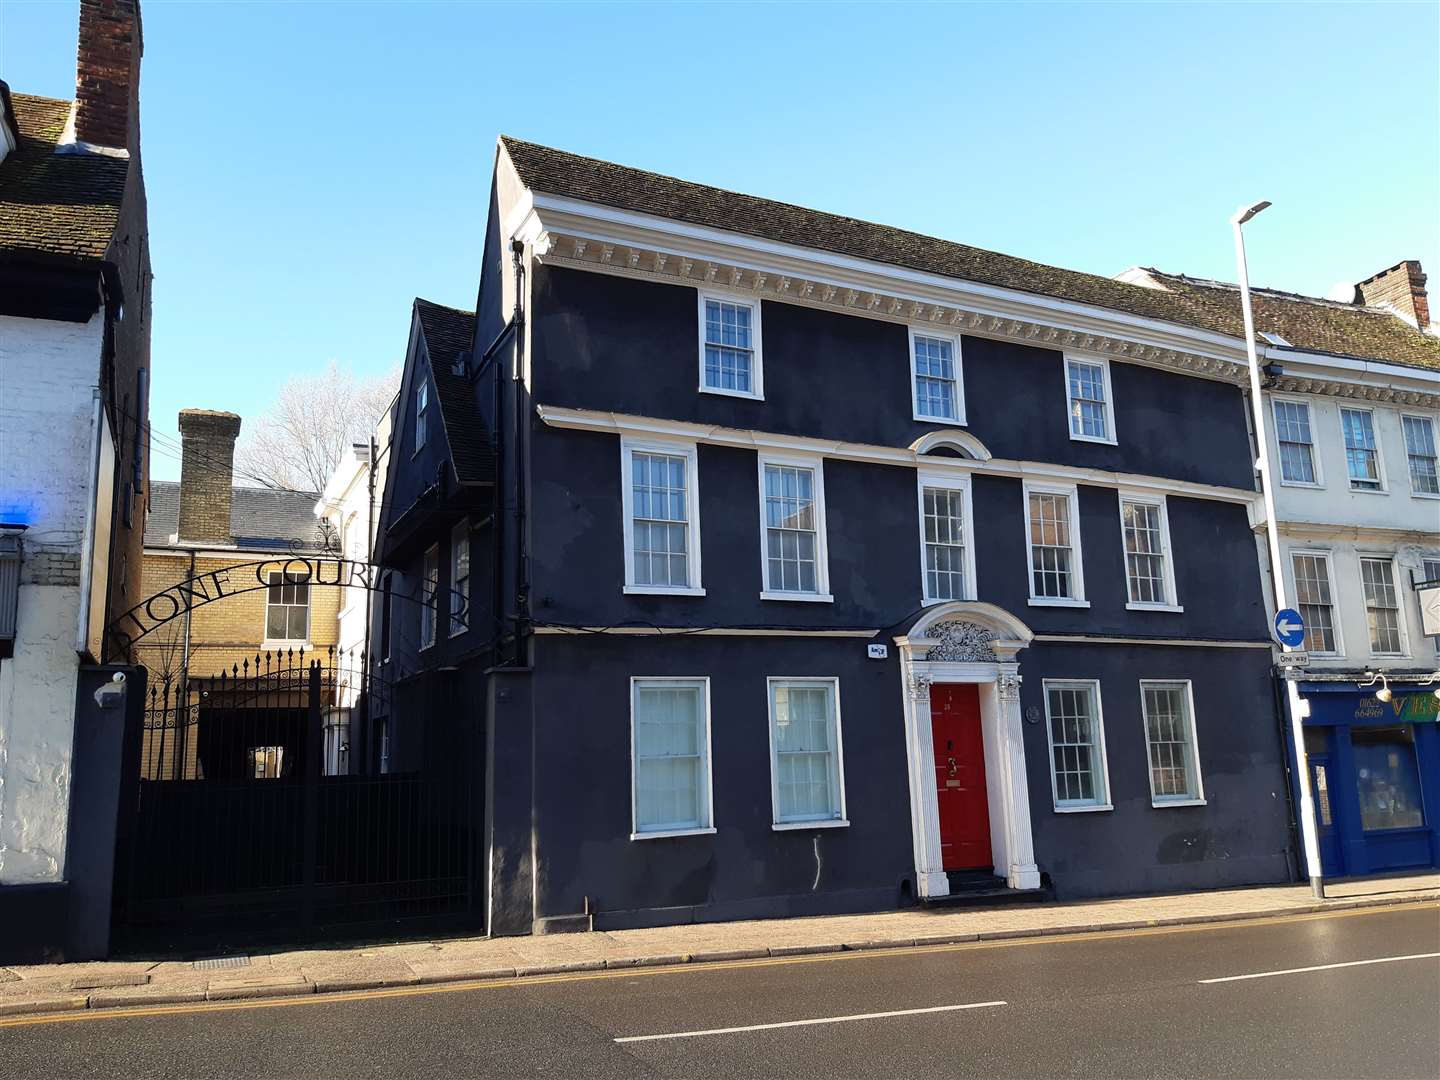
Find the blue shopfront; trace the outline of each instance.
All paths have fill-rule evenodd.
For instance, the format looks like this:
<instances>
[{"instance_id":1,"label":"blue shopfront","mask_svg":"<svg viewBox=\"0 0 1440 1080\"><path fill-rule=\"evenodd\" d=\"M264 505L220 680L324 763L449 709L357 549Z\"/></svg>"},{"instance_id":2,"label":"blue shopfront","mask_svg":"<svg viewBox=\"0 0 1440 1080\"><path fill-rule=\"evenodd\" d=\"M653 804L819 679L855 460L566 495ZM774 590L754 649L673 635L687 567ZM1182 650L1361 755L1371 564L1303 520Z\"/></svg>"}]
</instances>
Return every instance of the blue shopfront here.
<instances>
[{"instance_id":1,"label":"blue shopfront","mask_svg":"<svg viewBox=\"0 0 1440 1080\"><path fill-rule=\"evenodd\" d=\"M1396 688L1388 702L1353 683L1303 683L1299 690L1310 706L1309 716L1304 720L1305 742L1315 800L1322 866L1325 877L1347 876L1440 865L1440 703L1440 699L1429 689L1409 691Z\"/></svg>"}]
</instances>

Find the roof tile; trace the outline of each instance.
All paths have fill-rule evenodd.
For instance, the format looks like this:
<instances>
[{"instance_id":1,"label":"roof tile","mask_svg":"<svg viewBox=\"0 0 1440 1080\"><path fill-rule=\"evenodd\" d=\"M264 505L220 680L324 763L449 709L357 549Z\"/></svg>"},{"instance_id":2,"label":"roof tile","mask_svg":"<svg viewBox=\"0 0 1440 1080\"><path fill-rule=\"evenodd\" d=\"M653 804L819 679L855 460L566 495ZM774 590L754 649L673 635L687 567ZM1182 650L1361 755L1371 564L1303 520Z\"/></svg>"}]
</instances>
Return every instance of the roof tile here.
<instances>
[{"instance_id":1,"label":"roof tile","mask_svg":"<svg viewBox=\"0 0 1440 1080\"><path fill-rule=\"evenodd\" d=\"M1244 336L1238 302L1232 286L1203 287L1192 279L1164 276L1168 289L1157 289L1056 267L887 226L672 178L501 136L501 142L523 183L534 190L948 277L1066 300L1239 337ZM1259 330L1278 328L1296 347L1440 370L1440 341L1387 313L1268 291L1255 297Z\"/></svg>"}]
</instances>

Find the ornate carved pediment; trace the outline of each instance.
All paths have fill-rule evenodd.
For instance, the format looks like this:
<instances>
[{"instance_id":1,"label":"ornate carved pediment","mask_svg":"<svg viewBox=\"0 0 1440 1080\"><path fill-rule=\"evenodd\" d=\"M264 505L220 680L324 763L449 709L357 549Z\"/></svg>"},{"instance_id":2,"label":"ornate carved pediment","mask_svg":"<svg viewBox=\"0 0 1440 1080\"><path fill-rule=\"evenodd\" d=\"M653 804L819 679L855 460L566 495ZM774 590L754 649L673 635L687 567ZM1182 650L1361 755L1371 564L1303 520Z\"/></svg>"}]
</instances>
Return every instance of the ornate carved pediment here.
<instances>
[{"instance_id":1,"label":"ornate carved pediment","mask_svg":"<svg viewBox=\"0 0 1440 1080\"><path fill-rule=\"evenodd\" d=\"M928 631L927 636L938 641L928 650L927 661L974 662L997 662L998 658L992 643L996 637L993 631L976 623L961 621L947 621L936 624Z\"/></svg>"}]
</instances>

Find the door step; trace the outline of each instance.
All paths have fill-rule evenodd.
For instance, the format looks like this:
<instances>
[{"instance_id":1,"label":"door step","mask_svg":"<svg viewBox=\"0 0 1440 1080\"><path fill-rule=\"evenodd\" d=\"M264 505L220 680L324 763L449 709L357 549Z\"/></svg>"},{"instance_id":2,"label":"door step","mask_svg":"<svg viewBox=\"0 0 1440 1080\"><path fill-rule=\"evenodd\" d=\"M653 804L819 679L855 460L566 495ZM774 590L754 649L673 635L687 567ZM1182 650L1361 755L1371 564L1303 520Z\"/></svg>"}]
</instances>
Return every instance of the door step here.
<instances>
[{"instance_id":1,"label":"door step","mask_svg":"<svg viewBox=\"0 0 1440 1080\"><path fill-rule=\"evenodd\" d=\"M920 905L928 907L984 907L1047 902L1053 900L1053 890L1047 886L1032 890L1018 890L1007 887L1004 879L983 871L947 871L950 895L920 899Z\"/></svg>"}]
</instances>

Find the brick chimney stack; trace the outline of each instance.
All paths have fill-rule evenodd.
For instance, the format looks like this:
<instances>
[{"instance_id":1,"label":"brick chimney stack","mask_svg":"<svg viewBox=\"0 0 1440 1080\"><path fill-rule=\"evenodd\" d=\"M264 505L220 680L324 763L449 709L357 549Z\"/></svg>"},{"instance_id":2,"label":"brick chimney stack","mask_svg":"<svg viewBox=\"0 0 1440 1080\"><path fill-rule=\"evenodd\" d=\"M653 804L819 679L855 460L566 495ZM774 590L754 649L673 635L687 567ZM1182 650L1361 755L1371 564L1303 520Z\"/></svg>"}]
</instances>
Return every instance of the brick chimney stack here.
<instances>
[{"instance_id":1,"label":"brick chimney stack","mask_svg":"<svg viewBox=\"0 0 1440 1080\"><path fill-rule=\"evenodd\" d=\"M76 140L91 146L120 150L128 149L132 111L138 111L138 90L142 37L138 0L81 0L78 39L74 132Z\"/></svg>"},{"instance_id":2,"label":"brick chimney stack","mask_svg":"<svg viewBox=\"0 0 1440 1080\"><path fill-rule=\"evenodd\" d=\"M186 408L179 413L179 426L182 443L178 530L178 541L182 543L215 543L228 545L234 543L231 531L232 475L234 446L241 424L241 416L228 412Z\"/></svg>"},{"instance_id":3,"label":"brick chimney stack","mask_svg":"<svg viewBox=\"0 0 1440 1080\"><path fill-rule=\"evenodd\" d=\"M1357 284L1356 289L1358 301L1366 306L1390 310L1423 331L1430 325L1430 315L1425 285L1427 279L1418 260L1405 260Z\"/></svg>"}]
</instances>

